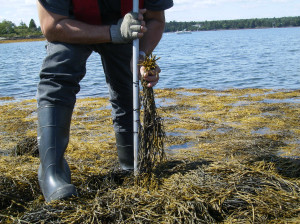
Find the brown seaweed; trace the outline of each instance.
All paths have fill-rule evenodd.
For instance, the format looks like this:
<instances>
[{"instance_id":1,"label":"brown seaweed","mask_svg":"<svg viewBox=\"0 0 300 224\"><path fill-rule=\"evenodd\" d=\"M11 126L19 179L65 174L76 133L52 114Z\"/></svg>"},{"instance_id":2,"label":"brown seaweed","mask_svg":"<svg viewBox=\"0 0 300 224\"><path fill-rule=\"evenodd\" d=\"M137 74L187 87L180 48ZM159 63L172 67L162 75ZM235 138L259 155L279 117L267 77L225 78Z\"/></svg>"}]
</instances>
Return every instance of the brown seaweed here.
<instances>
[{"instance_id":1,"label":"brown seaweed","mask_svg":"<svg viewBox=\"0 0 300 224\"><path fill-rule=\"evenodd\" d=\"M156 165L163 161L165 155L164 148L164 140L165 134L163 126L162 118L158 114L156 108L155 100L154 91L152 87L147 87L148 82L142 78L141 85L142 83L142 89L141 98L143 111L142 122L139 133L140 138L139 149L139 172L144 173L151 174L151 173ZM145 68L145 71L149 71L155 69L157 60L156 56L150 55L145 58L142 64Z\"/></svg>"},{"instance_id":2,"label":"brown seaweed","mask_svg":"<svg viewBox=\"0 0 300 224\"><path fill-rule=\"evenodd\" d=\"M11 154L11 150L22 145L29 149L33 148L29 142L35 143L37 120L35 110L36 102L32 100L4 103L0 105L0 154L0 223L277 223L299 223L300 217L300 141L300 117L299 90L237 89L229 89L224 91L201 89L155 89L155 97L162 103L156 109L164 122L165 137L164 146L166 156L164 160L153 168L150 183L141 175L139 184L135 184L135 177L131 174L118 171L118 165L114 134L107 98L88 98L78 99L72 122L70 143L66 152L66 157L72 173L72 181L79 191L79 197L45 204L38 185L37 174L39 159L29 153Z\"/></svg>"}]
</instances>

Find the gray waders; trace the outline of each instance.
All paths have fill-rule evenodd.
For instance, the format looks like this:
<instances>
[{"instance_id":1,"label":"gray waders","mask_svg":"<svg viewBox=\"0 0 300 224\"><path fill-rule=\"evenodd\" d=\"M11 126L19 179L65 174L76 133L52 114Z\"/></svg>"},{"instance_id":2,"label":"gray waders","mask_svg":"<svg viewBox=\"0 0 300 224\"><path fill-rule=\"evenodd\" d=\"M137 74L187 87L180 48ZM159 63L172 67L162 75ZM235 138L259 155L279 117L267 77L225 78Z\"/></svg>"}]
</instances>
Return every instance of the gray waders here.
<instances>
[{"instance_id":1,"label":"gray waders","mask_svg":"<svg viewBox=\"0 0 300 224\"><path fill-rule=\"evenodd\" d=\"M118 156L120 165L122 170L133 171L134 167L134 163L133 144L133 134L130 132L116 132L115 137L116 135L116 141Z\"/></svg>"},{"instance_id":2,"label":"gray waders","mask_svg":"<svg viewBox=\"0 0 300 224\"><path fill-rule=\"evenodd\" d=\"M64 157L64 153L67 147L69 140L69 132L72 114L72 108L56 105L42 106L38 110L38 144L41 163L38 172L38 178L40 187L46 201L49 202L66 198L73 196L77 196L76 188L71 182L71 175L69 167ZM116 140L119 162L122 170L132 171L134 167L133 146L133 136L131 132L116 132Z\"/></svg>"},{"instance_id":3,"label":"gray waders","mask_svg":"<svg viewBox=\"0 0 300 224\"><path fill-rule=\"evenodd\" d=\"M132 57L132 44L103 44L91 45L71 44L56 42L47 42L47 55L41 69L37 96L39 108L38 113L39 126L38 129L38 138L41 164L39 170L39 183L43 194L47 202L64 198L77 194L74 185L71 184L70 177L70 170L64 157L64 153L67 147L69 139L69 131L72 114L72 110L76 101L76 95L80 89L80 82L84 76L86 71L86 62L91 53L94 51L100 54L110 95L110 101L112 105L112 113L120 165L123 170L133 170L133 139L132 130L133 126L132 85L132 73L130 69L130 61Z\"/></svg>"},{"instance_id":4,"label":"gray waders","mask_svg":"<svg viewBox=\"0 0 300 224\"><path fill-rule=\"evenodd\" d=\"M38 172L38 176L39 184L46 201L48 202L78 195L77 194L75 186L71 184L71 176L69 167L64 157L64 153L67 147L69 140L69 134L72 112L71 108L55 105L48 106L45 106L38 108L38 144L41 163Z\"/></svg>"}]
</instances>

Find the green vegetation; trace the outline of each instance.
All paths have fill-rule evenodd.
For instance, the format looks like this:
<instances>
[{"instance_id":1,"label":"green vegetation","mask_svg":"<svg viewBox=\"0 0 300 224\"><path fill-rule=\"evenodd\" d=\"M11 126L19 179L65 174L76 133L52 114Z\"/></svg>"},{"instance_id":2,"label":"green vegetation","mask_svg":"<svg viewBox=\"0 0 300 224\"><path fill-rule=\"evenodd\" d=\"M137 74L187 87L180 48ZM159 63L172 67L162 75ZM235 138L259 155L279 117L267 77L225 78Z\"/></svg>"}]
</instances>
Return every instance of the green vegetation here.
<instances>
[{"instance_id":1,"label":"green vegetation","mask_svg":"<svg viewBox=\"0 0 300 224\"><path fill-rule=\"evenodd\" d=\"M0 24L0 37L9 38L7 39L16 38L26 38L41 37L42 35L42 33L40 27L37 27L35 22L32 18L28 26L23 22L20 23L19 26L17 26L13 23L12 22L7 20L3 20Z\"/></svg>"},{"instance_id":2,"label":"green vegetation","mask_svg":"<svg viewBox=\"0 0 300 224\"><path fill-rule=\"evenodd\" d=\"M165 32L174 32L178 30L185 30L183 29L194 31L200 30L201 31L211 30L226 29L248 29L255 28L286 27L293 27L300 26L300 16L296 17L291 17L273 18L251 19L229 20L212 21L194 22L196 21L190 22L179 22L173 21L166 23Z\"/></svg>"}]
</instances>

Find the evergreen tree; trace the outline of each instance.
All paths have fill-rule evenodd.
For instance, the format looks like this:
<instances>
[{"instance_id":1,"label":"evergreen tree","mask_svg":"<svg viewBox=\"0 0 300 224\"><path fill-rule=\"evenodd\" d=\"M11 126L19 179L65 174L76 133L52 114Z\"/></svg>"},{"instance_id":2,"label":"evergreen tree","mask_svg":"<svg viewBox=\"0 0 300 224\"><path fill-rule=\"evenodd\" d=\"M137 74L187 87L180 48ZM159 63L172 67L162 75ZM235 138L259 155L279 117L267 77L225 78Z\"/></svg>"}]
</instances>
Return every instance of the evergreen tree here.
<instances>
[{"instance_id":1,"label":"evergreen tree","mask_svg":"<svg viewBox=\"0 0 300 224\"><path fill-rule=\"evenodd\" d=\"M38 29L37 28L35 21L32 19L31 18L29 25L29 29L34 31Z\"/></svg>"},{"instance_id":2,"label":"evergreen tree","mask_svg":"<svg viewBox=\"0 0 300 224\"><path fill-rule=\"evenodd\" d=\"M25 23L22 21L21 21L18 27L18 28L22 29L26 29L29 27L25 24L27 23Z\"/></svg>"}]
</instances>

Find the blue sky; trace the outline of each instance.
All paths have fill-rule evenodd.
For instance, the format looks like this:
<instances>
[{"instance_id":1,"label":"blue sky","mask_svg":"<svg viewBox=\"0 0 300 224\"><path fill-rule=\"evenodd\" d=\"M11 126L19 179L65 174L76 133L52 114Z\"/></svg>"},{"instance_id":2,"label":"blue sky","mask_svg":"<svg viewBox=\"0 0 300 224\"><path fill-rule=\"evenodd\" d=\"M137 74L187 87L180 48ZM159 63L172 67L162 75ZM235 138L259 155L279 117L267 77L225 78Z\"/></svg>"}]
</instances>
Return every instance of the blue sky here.
<instances>
[{"instance_id":1,"label":"blue sky","mask_svg":"<svg viewBox=\"0 0 300 224\"><path fill-rule=\"evenodd\" d=\"M174 20L179 21L195 21L235 19L258 18L266 18L290 16L300 16L300 0L174 0L174 7L166 11L166 20L170 21ZM18 26L22 20L28 25L31 18L35 20L36 24L39 25L36 7L36 0L0 0L0 22L4 19L14 22Z\"/></svg>"},{"instance_id":2,"label":"blue sky","mask_svg":"<svg viewBox=\"0 0 300 224\"><path fill-rule=\"evenodd\" d=\"M172 20L181 21L196 21L234 19L263 18L268 18L290 16L300 16L300 0L174 0L174 7L166 12L166 16L168 21Z\"/></svg>"}]
</instances>

